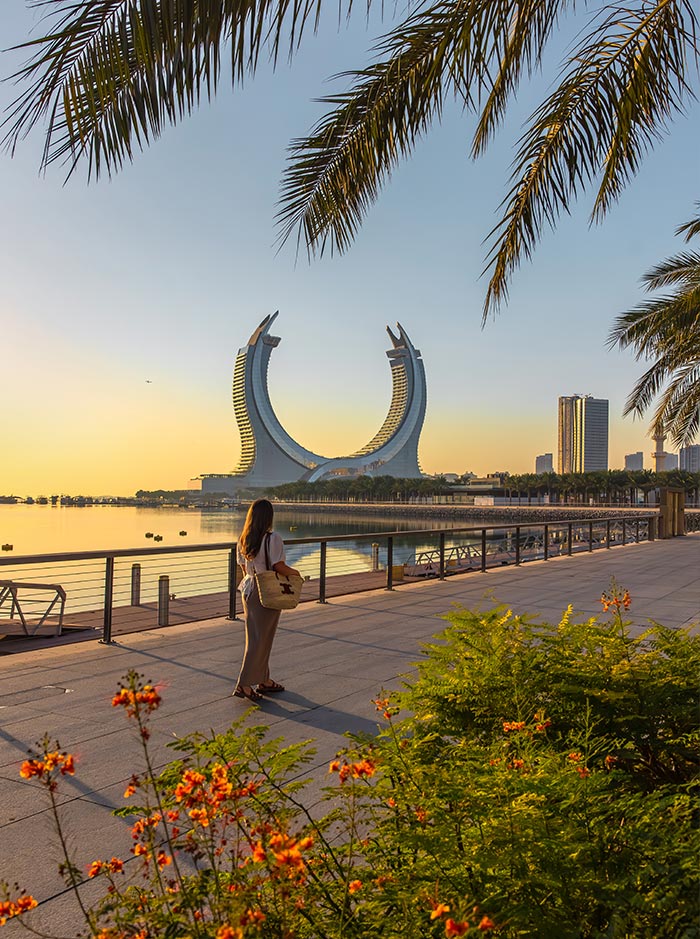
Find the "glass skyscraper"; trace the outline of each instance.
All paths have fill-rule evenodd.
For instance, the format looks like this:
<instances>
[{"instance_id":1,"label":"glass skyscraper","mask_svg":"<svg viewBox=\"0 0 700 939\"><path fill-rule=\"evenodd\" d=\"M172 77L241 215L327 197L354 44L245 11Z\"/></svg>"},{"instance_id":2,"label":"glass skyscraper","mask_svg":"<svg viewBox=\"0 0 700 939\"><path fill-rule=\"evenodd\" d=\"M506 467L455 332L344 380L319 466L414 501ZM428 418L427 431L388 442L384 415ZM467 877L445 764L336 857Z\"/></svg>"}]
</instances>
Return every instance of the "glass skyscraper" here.
<instances>
[{"instance_id":1,"label":"glass skyscraper","mask_svg":"<svg viewBox=\"0 0 700 939\"><path fill-rule=\"evenodd\" d=\"M608 470L608 433L609 401L588 396L560 396L558 411L558 473L575 473Z\"/></svg>"}]
</instances>

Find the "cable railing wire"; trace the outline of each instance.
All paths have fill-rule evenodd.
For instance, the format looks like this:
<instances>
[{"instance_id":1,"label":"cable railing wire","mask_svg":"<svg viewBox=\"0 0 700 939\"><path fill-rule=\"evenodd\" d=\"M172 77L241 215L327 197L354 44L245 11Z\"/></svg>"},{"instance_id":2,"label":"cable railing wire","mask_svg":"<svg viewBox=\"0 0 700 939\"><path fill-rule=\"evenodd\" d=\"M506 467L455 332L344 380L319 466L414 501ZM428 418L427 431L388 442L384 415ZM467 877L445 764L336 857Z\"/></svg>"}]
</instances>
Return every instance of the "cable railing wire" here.
<instances>
[{"instance_id":1,"label":"cable railing wire","mask_svg":"<svg viewBox=\"0 0 700 939\"><path fill-rule=\"evenodd\" d=\"M306 580L301 600L325 602L328 598L378 588L390 589L429 578L441 578L507 565L516 565L655 539L656 515L605 519L574 519L474 527L411 530L285 539L287 562L300 570ZM42 604L41 589L35 597L29 585L49 586L59 584L67 594L62 629L101 631L101 641L112 643L112 635L218 616L238 619L242 606L236 591L235 541L213 544L155 547L8 557L0 557L0 586L6 581L16 585L17 596L38 615ZM0 635L5 629L8 611L0 606Z\"/></svg>"}]
</instances>

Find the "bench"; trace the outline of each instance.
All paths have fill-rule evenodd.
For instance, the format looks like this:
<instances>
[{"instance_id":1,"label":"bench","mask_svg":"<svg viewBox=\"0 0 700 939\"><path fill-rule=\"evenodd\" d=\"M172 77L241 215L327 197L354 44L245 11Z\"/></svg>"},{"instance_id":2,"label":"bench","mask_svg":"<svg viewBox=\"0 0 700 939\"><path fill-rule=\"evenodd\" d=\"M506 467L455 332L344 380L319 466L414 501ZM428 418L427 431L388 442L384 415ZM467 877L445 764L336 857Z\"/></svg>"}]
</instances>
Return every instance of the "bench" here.
<instances>
[{"instance_id":1,"label":"bench","mask_svg":"<svg viewBox=\"0 0 700 939\"><path fill-rule=\"evenodd\" d=\"M53 614L57 619L55 635L61 635L66 599L66 592L60 585L6 580L0 580L0 615L4 604L9 603L9 618L13 626L18 620L27 636L34 636L52 614L55 608L59 604L58 612ZM48 598L32 596L36 593L51 594ZM0 634L5 624L0 619ZM36 604L41 604L40 610L36 611Z\"/></svg>"}]
</instances>

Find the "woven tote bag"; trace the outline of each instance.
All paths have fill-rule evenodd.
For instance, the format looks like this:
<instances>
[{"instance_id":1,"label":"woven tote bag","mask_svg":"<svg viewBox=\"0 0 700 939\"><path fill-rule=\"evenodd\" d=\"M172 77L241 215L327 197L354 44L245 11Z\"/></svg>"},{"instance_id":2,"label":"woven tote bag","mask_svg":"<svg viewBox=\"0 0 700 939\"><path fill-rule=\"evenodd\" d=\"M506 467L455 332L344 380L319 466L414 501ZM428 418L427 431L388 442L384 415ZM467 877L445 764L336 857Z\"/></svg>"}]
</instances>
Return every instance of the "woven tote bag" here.
<instances>
[{"instance_id":1,"label":"woven tote bag","mask_svg":"<svg viewBox=\"0 0 700 939\"><path fill-rule=\"evenodd\" d=\"M275 571L270 569L268 545L269 533L265 537L265 552L266 570L255 574L256 583L261 604L265 608L275 610L287 610L296 608L300 600L303 578L299 575L288 576L279 574Z\"/></svg>"}]
</instances>

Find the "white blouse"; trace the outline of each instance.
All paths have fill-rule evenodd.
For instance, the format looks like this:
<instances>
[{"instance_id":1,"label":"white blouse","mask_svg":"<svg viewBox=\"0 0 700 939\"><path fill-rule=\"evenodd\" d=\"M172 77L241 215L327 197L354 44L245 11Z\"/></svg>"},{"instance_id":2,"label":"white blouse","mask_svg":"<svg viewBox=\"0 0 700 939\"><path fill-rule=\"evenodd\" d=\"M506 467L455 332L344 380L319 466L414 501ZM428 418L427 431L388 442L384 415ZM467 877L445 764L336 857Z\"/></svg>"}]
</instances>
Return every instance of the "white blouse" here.
<instances>
[{"instance_id":1,"label":"white blouse","mask_svg":"<svg viewBox=\"0 0 700 939\"><path fill-rule=\"evenodd\" d=\"M237 549L237 560L245 575L241 582L239 589L242 594L247 597L253 589L255 574L267 570L265 544L267 540L267 555L269 559L269 569L273 568L276 563L286 562L283 539L277 532L270 532L264 536L258 554L253 558L246 558L242 553L239 545Z\"/></svg>"}]
</instances>

